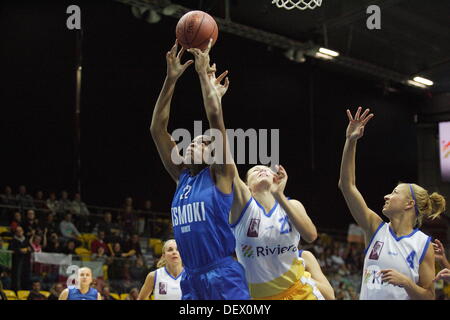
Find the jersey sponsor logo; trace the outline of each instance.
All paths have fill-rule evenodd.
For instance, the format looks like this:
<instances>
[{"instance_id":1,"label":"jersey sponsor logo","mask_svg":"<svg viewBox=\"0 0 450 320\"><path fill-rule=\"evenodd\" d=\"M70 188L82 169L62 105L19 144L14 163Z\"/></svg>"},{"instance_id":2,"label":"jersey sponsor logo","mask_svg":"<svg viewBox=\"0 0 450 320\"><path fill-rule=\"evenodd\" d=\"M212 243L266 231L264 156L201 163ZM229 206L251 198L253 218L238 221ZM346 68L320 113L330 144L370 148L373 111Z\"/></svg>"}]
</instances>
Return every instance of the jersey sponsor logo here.
<instances>
[{"instance_id":1,"label":"jersey sponsor logo","mask_svg":"<svg viewBox=\"0 0 450 320\"><path fill-rule=\"evenodd\" d=\"M206 221L206 214L205 205L203 201L201 202L195 202L183 205L183 206L171 207L172 220L173 226L184 225L194 222L199 222Z\"/></svg>"},{"instance_id":2,"label":"jersey sponsor logo","mask_svg":"<svg viewBox=\"0 0 450 320\"><path fill-rule=\"evenodd\" d=\"M256 246L253 250L253 246L243 244L242 246L241 244L241 250L244 257L250 258L254 258L255 254L254 249L256 250L256 257L264 257L274 255L280 255L289 252L296 252L299 250L298 249L295 245L285 246L278 245L274 247L264 246Z\"/></svg>"},{"instance_id":3,"label":"jersey sponsor logo","mask_svg":"<svg viewBox=\"0 0 450 320\"><path fill-rule=\"evenodd\" d=\"M252 218L250 221L249 227L247 233L247 237L258 237L259 233L259 231L260 219Z\"/></svg>"},{"instance_id":4,"label":"jersey sponsor logo","mask_svg":"<svg viewBox=\"0 0 450 320\"><path fill-rule=\"evenodd\" d=\"M363 275L363 284L365 284L369 290L378 290L382 288L382 285L388 285L382 281L382 276L380 272L378 272L382 269L377 265L369 265L368 268L364 270Z\"/></svg>"},{"instance_id":5,"label":"jersey sponsor logo","mask_svg":"<svg viewBox=\"0 0 450 320\"><path fill-rule=\"evenodd\" d=\"M245 244L241 246L242 252L244 256L245 257L249 258L253 258L254 256L254 254L252 246L248 245L245 245Z\"/></svg>"},{"instance_id":6,"label":"jersey sponsor logo","mask_svg":"<svg viewBox=\"0 0 450 320\"><path fill-rule=\"evenodd\" d=\"M376 241L369 256L369 259L374 260L378 260L380 256L382 249L384 245L384 242L378 241Z\"/></svg>"},{"instance_id":7,"label":"jersey sponsor logo","mask_svg":"<svg viewBox=\"0 0 450 320\"><path fill-rule=\"evenodd\" d=\"M167 294L167 283L165 282L159 282L159 294L163 295Z\"/></svg>"}]
</instances>

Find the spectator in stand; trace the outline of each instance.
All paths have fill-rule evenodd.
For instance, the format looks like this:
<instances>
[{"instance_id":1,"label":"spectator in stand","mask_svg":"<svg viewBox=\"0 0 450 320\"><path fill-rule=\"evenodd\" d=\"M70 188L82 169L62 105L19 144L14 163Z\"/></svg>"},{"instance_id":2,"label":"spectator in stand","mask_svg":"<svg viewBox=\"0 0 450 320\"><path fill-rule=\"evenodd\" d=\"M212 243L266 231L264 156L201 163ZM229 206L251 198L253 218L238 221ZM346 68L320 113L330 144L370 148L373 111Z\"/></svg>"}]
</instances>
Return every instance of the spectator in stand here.
<instances>
[{"instance_id":1,"label":"spectator in stand","mask_svg":"<svg viewBox=\"0 0 450 320\"><path fill-rule=\"evenodd\" d=\"M105 233L105 240L107 243L116 242L117 239L113 239L113 234L117 234L118 233L120 229L118 225L117 224L112 222L112 217L111 212L105 212L104 215L104 220L98 224L95 228L97 232L102 231Z\"/></svg>"},{"instance_id":2,"label":"spectator in stand","mask_svg":"<svg viewBox=\"0 0 450 320\"><path fill-rule=\"evenodd\" d=\"M17 212L14 212L13 218L11 222L10 227L12 233L15 233L16 228L19 226L23 227L22 224L22 215L19 211L15 211Z\"/></svg>"},{"instance_id":3,"label":"spectator in stand","mask_svg":"<svg viewBox=\"0 0 450 320\"><path fill-rule=\"evenodd\" d=\"M104 250L104 252L109 252L109 249L106 242L104 241L105 237L105 232L103 231L99 231L98 234L97 239L91 242L91 251L93 254L97 254L99 248L103 248Z\"/></svg>"},{"instance_id":4,"label":"spectator in stand","mask_svg":"<svg viewBox=\"0 0 450 320\"><path fill-rule=\"evenodd\" d=\"M164 228L161 234L161 235L160 239L164 241L175 238L174 237L173 230L173 226L171 220L166 220L164 223Z\"/></svg>"},{"instance_id":5,"label":"spectator in stand","mask_svg":"<svg viewBox=\"0 0 450 320\"><path fill-rule=\"evenodd\" d=\"M81 196L80 193L75 193L74 198L74 199L72 202L72 212L77 215L82 216L88 216L91 214L90 213L85 203L81 200Z\"/></svg>"},{"instance_id":6,"label":"spectator in stand","mask_svg":"<svg viewBox=\"0 0 450 320\"><path fill-rule=\"evenodd\" d=\"M47 229L47 233L50 234L54 233L55 231L57 234L58 230L58 227L55 221L54 220L55 214L51 212L49 212L46 217L46 218L43 223L41 223L40 229L43 230Z\"/></svg>"},{"instance_id":7,"label":"spectator in stand","mask_svg":"<svg viewBox=\"0 0 450 320\"><path fill-rule=\"evenodd\" d=\"M34 202L32 197L28 194L27 193L26 188L24 185L20 185L22 186L19 186L19 192L16 196L16 205L18 206L20 211L23 212L27 209L34 209Z\"/></svg>"},{"instance_id":8,"label":"spectator in stand","mask_svg":"<svg viewBox=\"0 0 450 320\"><path fill-rule=\"evenodd\" d=\"M53 253L61 253L63 249L59 240L59 237L57 233L56 232L52 232L51 234L50 232L50 239L48 242L46 247L44 247L44 252Z\"/></svg>"},{"instance_id":9,"label":"spectator in stand","mask_svg":"<svg viewBox=\"0 0 450 320\"><path fill-rule=\"evenodd\" d=\"M105 247L98 247L97 251L96 253L92 253L91 260L92 261L96 261L101 262L104 264L106 264L108 260L108 257L104 248Z\"/></svg>"},{"instance_id":10,"label":"spectator in stand","mask_svg":"<svg viewBox=\"0 0 450 320\"><path fill-rule=\"evenodd\" d=\"M117 300L114 297L113 298L110 292L110 287L108 286L104 286L102 292L101 292L103 300Z\"/></svg>"},{"instance_id":11,"label":"spectator in stand","mask_svg":"<svg viewBox=\"0 0 450 320\"><path fill-rule=\"evenodd\" d=\"M112 245L112 251L111 258L107 261L108 267L108 278L112 287L113 287L115 291L122 292L124 287L122 283L123 279L124 268L125 262L125 258L127 258L133 253L125 253L122 251L120 243L117 242Z\"/></svg>"},{"instance_id":12,"label":"spectator in stand","mask_svg":"<svg viewBox=\"0 0 450 320\"><path fill-rule=\"evenodd\" d=\"M133 210L134 210L133 203L133 199L131 197L127 197L125 200L124 205L124 209L128 208L127 207L132 209Z\"/></svg>"},{"instance_id":13,"label":"spectator in stand","mask_svg":"<svg viewBox=\"0 0 450 320\"><path fill-rule=\"evenodd\" d=\"M141 256L142 256L142 253L140 245L140 240L138 234L134 233L135 234L132 234L129 240L125 242L124 247L124 251L129 253L133 252L135 253L129 255L133 256L135 255L136 257Z\"/></svg>"},{"instance_id":14,"label":"spectator in stand","mask_svg":"<svg viewBox=\"0 0 450 320\"><path fill-rule=\"evenodd\" d=\"M56 194L55 192L51 192L49 195L49 199L46 200L46 205L47 207L52 213L57 214L59 211L59 202L56 198Z\"/></svg>"},{"instance_id":15,"label":"spectator in stand","mask_svg":"<svg viewBox=\"0 0 450 320\"><path fill-rule=\"evenodd\" d=\"M12 286L13 290L21 290L27 286L29 282L30 274L30 255L31 249L28 241L24 234L23 227L18 226L15 231L14 237L9 246L9 250L13 251L12 264Z\"/></svg>"},{"instance_id":16,"label":"spectator in stand","mask_svg":"<svg viewBox=\"0 0 450 320\"><path fill-rule=\"evenodd\" d=\"M61 197L59 201L58 211L61 215L65 216L66 213L72 213L72 204L70 200L69 201L69 196L67 191L62 191L61 193Z\"/></svg>"},{"instance_id":17,"label":"spectator in stand","mask_svg":"<svg viewBox=\"0 0 450 320\"><path fill-rule=\"evenodd\" d=\"M45 230L43 236L33 231L30 239L30 247L32 248L32 252L39 252L37 253L43 252L43 247L44 249L47 245L47 230Z\"/></svg>"},{"instance_id":18,"label":"spectator in stand","mask_svg":"<svg viewBox=\"0 0 450 320\"><path fill-rule=\"evenodd\" d=\"M48 298L48 300L58 300L59 297L64 289L63 285L60 283L55 283L50 289L50 294Z\"/></svg>"},{"instance_id":19,"label":"spectator in stand","mask_svg":"<svg viewBox=\"0 0 450 320\"><path fill-rule=\"evenodd\" d=\"M3 290L3 285L1 281L0 283L0 301L3 300L8 300L6 295Z\"/></svg>"},{"instance_id":20,"label":"spectator in stand","mask_svg":"<svg viewBox=\"0 0 450 320\"><path fill-rule=\"evenodd\" d=\"M132 207L130 206L126 206L122 214L121 219L124 231L127 235L129 235L136 232L137 220L136 213Z\"/></svg>"},{"instance_id":21,"label":"spectator in stand","mask_svg":"<svg viewBox=\"0 0 450 320\"><path fill-rule=\"evenodd\" d=\"M152 218L151 214L152 210L152 204L151 200L146 200L142 209L139 213L138 220L138 231L139 235L142 235L150 225Z\"/></svg>"},{"instance_id":22,"label":"spectator in stand","mask_svg":"<svg viewBox=\"0 0 450 320\"><path fill-rule=\"evenodd\" d=\"M26 236L31 238L32 233L35 232L41 232L40 225L39 227L39 222L35 215L35 211L31 209L28 209L26 213L26 219L23 224L23 228Z\"/></svg>"},{"instance_id":23,"label":"spectator in stand","mask_svg":"<svg viewBox=\"0 0 450 320\"><path fill-rule=\"evenodd\" d=\"M90 227L90 223L89 219L90 213L85 203L81 200L81 196L80 193L75 193L74 198L74 199L71 203L71 212L77 217L78 221L78 225L80 229L83 233L88 231Z\"/></svg>"},{"instance_id":24,"label":"spectator in stand","mask_svg":"<svg viewBox=\"0 0 450 320\"><path fill-rule=\"evenodd\" d=\"M63 221L61 221L60 226L60 231L64 239L62 240L66 240L70 239L75 240L81 235L80 233L72 222L72 216L70 213L66 213Z\"/></svg>"},{"instance_id":25,"label":"spectator in stand","mask_svg":"<svg viewBox=\"0 0 450 320\"><path fill-rule=\"evenodd\" d=\"M11 274L9 269L0 265L0 285L1 285L6 289L11 289Z\"/></svg>"},{"instance_id":26,"label":"spectator in stand","mask_svg":"<svg viewBox=\"0 0 450 320\"><path fill-rule=\"evenodd\" d=\"M44 199L44 195L43 191L40 191L40 190L36 192L34 200L34 205L38 212L38 215L42 216L48 212L49 210Z\"/></svg>"},{"instance_id":27,"label":"spectator in stand","mask_svg":"<svg viewBox=\"0 0 450 320\"><path fill-rule=\"evenodd\" d=\"M10 186L6 186L3 194L0 194L0 204L4 206L9 206L14 207L16 204L15 196L12 194L12 190ZM4 217L4 218L8 217L10 213L12 213L14 209L12 208L2 208L0 211L0 216ZM7 221L3 221L1 222L6 222L7 224Z\"/></svg>"},{"instance_id":28,"label":"spectator in stand","mask_svg":"<svg viewBox=\"0 0 450 320\"><path fill-rule=\"evenodd\" d=\"M39 280L35 280L32 284L32 291L31 289L28 297L27 300L47 300L47 298L41 292L40 294L41 288L41 284Z\"/></svg>"},{"instance_id":29,"label":"spectator in stand","mask_svg":"<svg viewBox=\"0 0 450 320\"><path fill-rule=\"evenodd\" d=\"M140 291L136 288L132 288L129 293L126 299L127 300L138 300L139 292Z\"/></svg>"},{"instance_id":30,"label":"spectator in stand","mask_svg":"<svg viewBox=\"0 0 450 320\"><path fill-rule=\"evenodd\" d=\"M75 250L76 248L76 242L73 240L68 240L66 244L62 249L62 253L67 254L77 255L76 254Z\"/></svg>"},{"instance_id":31,"label":"spectator in stand","mask_svg":"<svg viewBox=\"0 0 450 320\"><path fill-rule=\"evenodd\" d=\"M144 282L149 271L148 268L145 267L144 262L142 257L138 257L136 260L134 265L130 266L129 271L130 279L133 287L140 287Z\"/></svg>"}]
</instances>

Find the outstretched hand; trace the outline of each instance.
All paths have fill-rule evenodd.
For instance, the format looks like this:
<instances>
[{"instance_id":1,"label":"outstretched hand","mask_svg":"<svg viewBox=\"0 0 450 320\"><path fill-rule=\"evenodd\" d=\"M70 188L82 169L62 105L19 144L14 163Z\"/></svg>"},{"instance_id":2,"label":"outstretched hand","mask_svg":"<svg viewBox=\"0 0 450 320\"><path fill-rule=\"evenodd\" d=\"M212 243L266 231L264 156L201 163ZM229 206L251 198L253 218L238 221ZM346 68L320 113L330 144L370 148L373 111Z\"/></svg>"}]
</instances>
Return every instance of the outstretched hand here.
<instances>
[{"instance_id":1,"label":"outstretched hand","mask_svg":"<svg viewBox=\"0 0 450 320\"><path fill-rule=\"evenodd\" d=\"M183 47L178 53L178 40L176 40L175 43L171 49L166 55L167 67L167 74L168 78L173 79L178 79L189 66L195 61L189 60L185 63L181 65L181 58L186 50Z\"/></svg>"},{"instance_id":2,"label":"outstretched hand","mask_svg":"<svg viewBox=\"0 0 450 320\"><path fill-rule=\"evenodd\" d=\"M442 264L444 264L447 260L444 247L442 243L437 239L435 239L434 243L432 243L435 255L435 260L441 263Z\"/></svg>"},{"instance_id":3,"label":"outstretched hand","mask_svg":"<svg viewBox=\"0 0 450 320\"><path fill-rule=\"evenodd\" d=\"M224 96L228 89L229 85L229 80L227 76L228 74L228 70L227 70L221 74L217 79L215 74L216 70L216 64L214 64L209 68L208 75L210 80L220 100L223 96ZM225 77L225 80L223 85L222 82Z\"/></svg>"},{"instance_id":4,"label":"outstretched hand","mask_svg":"<svg viewBox=\"0 0 450 320\"><path fill-rule=\"evenodd\" d=\"M433 281L435 282L439 280L443 280L450 283L450 269L443 269L438 273Z\"/></svg>"},{"instance_id":5,"label":"outstretched hand","mask_svg":"<svg viewBox=\"0 0 450 320\"><path fill-rule=\"evenodd\" d=\"M286 170L280 165L276 165L277 172L275 175L273 183L270 192L274 195L280 195L284 193L284 189L285 189L288 177L287 174Z\"/></svg>"},{"instance_id":6,"label":"outstretched hand","mask_svg":"<svg viewBox=\"0 0 450 320\"><path fill-rule=\"evenodd\" d=\"M363 136L365 126L368 122L374 115L373 113L369 114L370 109L366 109L362 115L360 115L362 108L363 107L358 107L358 109L353 119L351 112L347 109L347 115L349 120L349 124L346 131L346 138L350 140L357 140Z\"/></svg>"},{"instance_id":7,"label":"outstretched hand","mask_svg":"<svg viewBox=\"0 0 450 320\"><path fill-rule=\"evenodd\" d=\"M212 45L212 37L209 41L207 48L203 51L197 48L191 48L187 50L189 52L193 54L195 58L195 67L197 72L200 73L205 73L207 74L211 72L212 68L211 66L210 68L210 60L209 53L211 49Z\"/></svg>"}]
</instances>

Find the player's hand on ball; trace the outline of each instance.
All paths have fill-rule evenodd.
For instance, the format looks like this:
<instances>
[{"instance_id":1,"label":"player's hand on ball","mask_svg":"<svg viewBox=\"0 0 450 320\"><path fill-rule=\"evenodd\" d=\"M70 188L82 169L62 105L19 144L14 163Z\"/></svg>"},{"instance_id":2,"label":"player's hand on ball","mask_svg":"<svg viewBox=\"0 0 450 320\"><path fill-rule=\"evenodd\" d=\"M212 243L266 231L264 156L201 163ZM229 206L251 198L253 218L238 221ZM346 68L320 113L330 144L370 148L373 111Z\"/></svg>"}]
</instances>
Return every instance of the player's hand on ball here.
<instances>
[{"instance_id":1,"label":"player's hand on ball","mask_svg":"<svg viewBox=\"0 0 450 320\"><path fill-rule=\"evenodd\" d=\"M182 48L177 54L178 48L178 40L176 40L175 43L169 52L168 51L166 55L167 67L167 74L168 78L173 79L178 79L189 66L190 65L195 62L193 60L189 60L185 63L181 65L181 59L186 49Z\"/></svg>"},{"instance_id":2,"label":"player's hand on ball","mask_svg":"<svg viewBox=\"0 0 450 320\"><path fill-rule=\"evenodd\" d=\"M347 114L349 121L349 123L346 132L346 138L350 140L357 140L363 136L365 126L368 122L374 115L373 114L369 114L370 109L366 109L362 115L360 115L362 109L363 108L359 107L353 119L351 112L347 109Z\"/></svg>"},{"instance_id":3,"label":"player's hand on ball","mask_svg":"<svg viewBox=\"0 0 450 320\"><path fill-rule=\"evenodd\" d=\"M193 54L195 58L195 67L197 72L199 73L203 73L207 74L211 72L210 61L209 53L211 49L212 44L212 40L211 38L208 44L208 47L203 51L197 48L191 48L187 50L189 52Z\"/></svg>"}]
</instances>

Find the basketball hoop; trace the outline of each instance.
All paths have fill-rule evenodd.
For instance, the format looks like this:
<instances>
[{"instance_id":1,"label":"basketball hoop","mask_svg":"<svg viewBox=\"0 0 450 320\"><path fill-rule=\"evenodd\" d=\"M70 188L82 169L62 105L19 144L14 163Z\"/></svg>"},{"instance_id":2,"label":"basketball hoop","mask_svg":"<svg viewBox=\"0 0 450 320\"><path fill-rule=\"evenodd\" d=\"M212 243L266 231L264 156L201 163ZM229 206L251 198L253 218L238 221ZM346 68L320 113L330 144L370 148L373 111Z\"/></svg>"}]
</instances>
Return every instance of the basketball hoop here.
<instances>
[{"instance_id":1,"label":"basketball hoop","mask_svg":"<svg viewBox=\"0 0 450 320\"><path fill-rule=\"evenodd\" d=\"M309 9L314 9L321 6L322 0L272 0L272 4L277 4L275 5L279 8L284 8L288 10L291 10L295 8L302 10Z\"/></svg>"}]
</instances>

